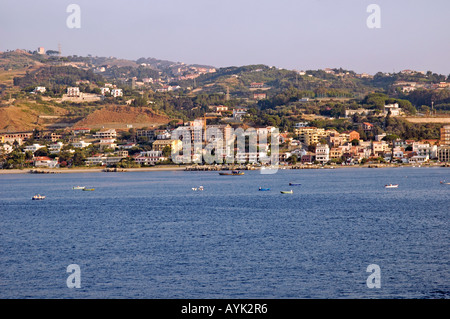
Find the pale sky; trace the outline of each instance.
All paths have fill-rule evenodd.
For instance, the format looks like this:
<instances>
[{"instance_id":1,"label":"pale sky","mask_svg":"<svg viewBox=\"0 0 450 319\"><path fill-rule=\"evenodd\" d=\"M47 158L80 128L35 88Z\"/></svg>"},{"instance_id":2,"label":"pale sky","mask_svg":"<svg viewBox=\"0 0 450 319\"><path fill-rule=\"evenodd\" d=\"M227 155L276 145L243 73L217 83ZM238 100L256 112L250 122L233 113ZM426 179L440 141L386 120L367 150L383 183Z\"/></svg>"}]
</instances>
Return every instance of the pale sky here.
<instances>
[{"instance_id":1,"label":"pale sky","mask_svg":"<svg viewBox=\"0 0 450 319\"><path fill-rule=\"evenodd\" d=\"M141 57L150 57L193 64L206 64L218 67L263 64L282 68L303 70L341 67L361 73L396 72L406 69L450 74L450 0L178 0L109 0L2 0L0 6L0 51L19 49L36 50L40 45L47 49L57 50L60 42L63 55L77 55L110 56L135 60ZM66 21L70 14L65 11L70 4L78 4L81 10L79 29L67 27ZM379 4L381 28L369 29L366 22L371 13L366 8L371 4Z\"/></svg>"}]
</instances>

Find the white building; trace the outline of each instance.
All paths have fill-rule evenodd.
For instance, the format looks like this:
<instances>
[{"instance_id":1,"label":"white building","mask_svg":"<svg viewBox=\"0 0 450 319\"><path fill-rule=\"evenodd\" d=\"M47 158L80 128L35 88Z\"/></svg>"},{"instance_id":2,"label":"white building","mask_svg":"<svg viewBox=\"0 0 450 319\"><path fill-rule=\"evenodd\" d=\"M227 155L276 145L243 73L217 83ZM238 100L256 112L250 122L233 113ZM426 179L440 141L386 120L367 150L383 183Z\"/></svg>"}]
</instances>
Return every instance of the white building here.
<instances>
[{"instance_id":1,"label":"white building","mask_svg":"<svg viewBox=\"0 0 450 319\"><path fill-rule=\"evenodd\" d=\"M141 152L134 160L136 163L150 165L154 164L160 161L167 160L167 158L162 155L162 151L144 151L146 152Z\"/></svg>"},{"instance_id":2,"label":"white building","mask_svg":"<svg viewBox=\"0 0 450 319\"><path fill-rule=\"evenodd\" d=\"M104 129L106 130L101 130L97 132L96 133L94 136L95 138L106 139L114 139L117 137L117 133L115 129Z\"/></svg>"},{"instance_id":3,"label":"white building","mask_svg":"<svg viewBox=\"0 0 450 319\"><path fill-rule=\"evenodd\" d=\"M114 97L121 97L123 96L123 92L122 89L112 89L111 91L111 95Z\"/></svg>"},{"instance_id":4,"label":"white building","mask_svg":"<svg viewBox=\"0 0 450 319\"><path fill-rule=\"evenodd\" d=\"M33 153L40 149L40 148L44 148L46 146L38 144L33 144L28 146L27 145L24 149L24 153L25 152L29 151Z\"/></svg>"},{"instance_id":5,"label":"white building","mask_svg":"<svg viewBox=\"0 0 450 319\"><path fill-rule=\"evenodd\" d=\"M35 157L33 160L33 165L36 167L44 167L53 168L58 167L58 161L56 160L52 160L51 158L43 156L44 157Z\"/></svg>"},{"instance_id":6,"label":"white building","mask_svg":"<svg viewBox=\"0 0 450 319\"><path fill-rule=\"evenodd\" d=\"M106 95L106 93L110 93L110 88L108 87L102 87L101 89L100 87L101 93L102 95Z\"/></svg>"},{"instance_id":7,"label":"white building","mask_svg":"<svg viewBox=\"0 0 450 319\"><path fill-rule=\"evenodd\" d=\"M326 144L317 144L316 149L315 155L316 159L319 163L323 164L327 163L330 159L329 154L330 154L330 150L328 145Z\"/></svg>"},{"instance_id":8,"label":"white building","mask_svg":"<svg viewBox=\"0 0 450 319\"><path fill-rule=\"evenodd\" d=\"M72 142L72 146L76 148L84 148L92 144L87 142L81 141L77 141L79 142Z\"/></svg>"},{"instance_id":9,"label":"white building","mask_svg":"<svg viewBox=\"0 0 450 319\"><path fill-rule=\"evenodd\" d=\"M49 144L48 149L51 154L55 154L60 152L64 144L61 142L57 142L53 144Z\"/></svg>"},{"instance_id":10,"label":"white building","mask_svg":"<svg viewBox=\"0 0 450 319\"><path fill-rule=\"evenodd\" d=\"M46 91L46 87L44 87L38 86L37 88L36 86L33 92L36 93L45 93Z\"/></svg>"},{"instance_id":11,"label":"white building","mask_svg":"<svg viewBox=\"0 0 450 319\"><path fill-rule=\"evenodd\" d=\"M80 97L81 95L79 87L68 87L67 90L67 96L70 97Z\"/></svg>"},{"instance_id":12,"label":"white building","mask_svg":"<svg viewBox=\"0 0 450 319\"><path fill-rule=\"evenodd\" d=\"M390 110L391 116L397 116L401 115L402 111L403 110L399 107L398 103L393 103L395 104L390 104L384 105L384 115L387 115L389 112Z\"/></svg>"}]
</instances>

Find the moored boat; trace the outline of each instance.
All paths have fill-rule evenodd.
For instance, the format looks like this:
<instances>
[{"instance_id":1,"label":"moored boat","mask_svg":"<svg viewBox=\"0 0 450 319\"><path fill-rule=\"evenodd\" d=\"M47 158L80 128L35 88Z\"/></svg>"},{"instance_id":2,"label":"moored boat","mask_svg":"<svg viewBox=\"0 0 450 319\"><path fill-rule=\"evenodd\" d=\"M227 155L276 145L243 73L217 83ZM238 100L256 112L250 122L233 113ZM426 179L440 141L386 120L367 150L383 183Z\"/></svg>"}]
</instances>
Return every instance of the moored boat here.
<instances>
[{"instance_id":1,"label":"moored boat","mask_svg":"<svg viewBox=\"0 0 450 319\"><path fill-rule=\"evenodd\" d=\"M289 191L281 191L282 194L293 194L293 191L291 190Z\"/></svg>"},{"instance_id":2,"label":"moored boat","mask_svg":"<svg viewBox=\"0 0 450 319\"><path fill-rule=\"evenodd\" d=\"M76 190L80 190L85 189L85 186L75 186L71 189Z\"/></svg>"},{"instance_id":3,"label":"moored boat","mask_svg":"<svg viewBox=\"0 0 450 319\"><path fill-rule=\"evenodd\" d=\"M244 172L237 171L234 171L230 172L219 172L219 175L244 175Z\"/></svg>"},{"instance_id":4,"label":"moored boat","mask_svg":"<svg viewBox=\"0 0 450 319\"><path fill-rule=\"evenodd\" d=\"M36 196L35 194L32 198L32 200L44 200L45 198L45 196L38 194Z\"/></svg>"},{"instance_id":5,"label":"moored boat","mask_svg":"<svg viewBox=\"0 0 450 319\"><path fill-rule=\"evenodd\" d=\"M94 188L84 188L81 190L86 191L93 191L96 189Z\"/></svg>"},{"instance_id":6,"label":"moored boat","mask_svg":"<svg viewBox=\"0 0 450 319\"><path fill-rule=\"evenodd\" d=\"M259 191L270 191L270 188L265 188L259 187Z\"/></svg>"},{"instance_id":7,"label":"moored boat","mask_svg":"<svg viewBox=\"0 0 450 319\"><path fill-rule=\"evenodd\" d=\"M443 184L450 185L450 182L440 181L440 184Z\"/></svg>"},{"instance_id":8,"label":"moored boat","mask_svg":"<svg viewBox=\"0 0 450 319\"><path fill-rule=\"evenodd\" d=\"M301 184L300 183L296 183L290 182L289 185L292 186L300 186Z\"/></svg>"}]
</instances>

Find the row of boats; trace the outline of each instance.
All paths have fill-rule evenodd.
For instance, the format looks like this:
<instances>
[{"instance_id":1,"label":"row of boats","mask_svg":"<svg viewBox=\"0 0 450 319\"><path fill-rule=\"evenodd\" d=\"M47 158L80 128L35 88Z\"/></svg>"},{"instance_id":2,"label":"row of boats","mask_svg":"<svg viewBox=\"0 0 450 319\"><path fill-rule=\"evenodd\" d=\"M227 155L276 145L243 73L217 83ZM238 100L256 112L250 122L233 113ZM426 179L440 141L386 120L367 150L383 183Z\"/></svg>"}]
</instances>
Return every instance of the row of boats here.
<instances>
[{"instance_id":1,"label":"row of boats","mask_svg":"<svg viewBox=\"0 0 450 319\"><path fill-rule=\"evenodd\" d=\"M96 189L94 188L88 188L84 186L73 186L72 189L75 190L89 191L93 191ZM46 196L38 194L37 194L32 197L32 200L43 200L47 197Z\"/></svg>"}]
</instances>

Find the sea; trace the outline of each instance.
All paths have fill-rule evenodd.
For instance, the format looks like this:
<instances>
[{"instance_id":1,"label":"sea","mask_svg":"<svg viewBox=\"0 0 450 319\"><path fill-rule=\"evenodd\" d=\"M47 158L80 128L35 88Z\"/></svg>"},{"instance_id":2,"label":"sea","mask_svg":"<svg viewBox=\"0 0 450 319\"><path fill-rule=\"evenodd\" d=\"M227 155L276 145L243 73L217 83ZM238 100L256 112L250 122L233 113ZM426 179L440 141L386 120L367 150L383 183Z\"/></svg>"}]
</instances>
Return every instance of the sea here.
<instances>
[{"instance_id":1,"label":"sea","mask_svg":"<svg viewBox=\"0 0 450 319\"><path fill-rule=\"evenodd\" d=\"M449 230L450 186L439 182L445 180L450 181L449 168L402 167L396 168L356 168L280 170L274 174L261 174L259 170L247 171L242 176L220 176L218 172L156 171L105 173L35 174L0 174L0 299L225 299L450 299L450 237ZM73 190L73 186L85 186L95 191ZM41 201L31 200L36 193L47 197ZM384 184L398 184L399 188L385 189ZM204 191L192 190L203 185ZM271 189L259 192L259 187ZM293 194L281 194L291 189ZM301 185L290 186L290 181Z\"/></svg>"}]
</instances>

